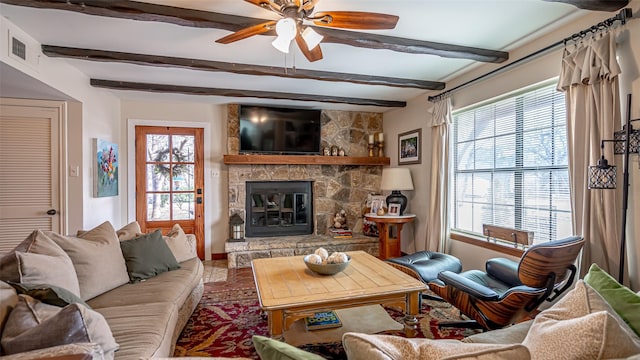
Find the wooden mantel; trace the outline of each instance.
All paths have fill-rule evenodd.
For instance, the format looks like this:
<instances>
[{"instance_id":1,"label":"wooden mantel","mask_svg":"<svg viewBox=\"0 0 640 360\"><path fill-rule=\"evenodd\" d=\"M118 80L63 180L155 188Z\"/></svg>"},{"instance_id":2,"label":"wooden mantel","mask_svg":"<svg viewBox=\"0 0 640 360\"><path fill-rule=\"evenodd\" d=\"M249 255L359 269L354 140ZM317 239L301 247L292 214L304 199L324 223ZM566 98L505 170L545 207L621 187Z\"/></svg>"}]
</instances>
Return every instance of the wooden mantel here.
<instances>
[{"instance_id":1,"label":"wooden mantel","mask_svg":"<svg viewBox=\"0 0 640 360\"><path fill-rule=\"evenodd\" d=\"M360 157L338 156L306 155L224 155L223 162L228 165L318 165L360 165L364 166L381 165L390 165L390 157Z\"/></svg>"}]
</instances>

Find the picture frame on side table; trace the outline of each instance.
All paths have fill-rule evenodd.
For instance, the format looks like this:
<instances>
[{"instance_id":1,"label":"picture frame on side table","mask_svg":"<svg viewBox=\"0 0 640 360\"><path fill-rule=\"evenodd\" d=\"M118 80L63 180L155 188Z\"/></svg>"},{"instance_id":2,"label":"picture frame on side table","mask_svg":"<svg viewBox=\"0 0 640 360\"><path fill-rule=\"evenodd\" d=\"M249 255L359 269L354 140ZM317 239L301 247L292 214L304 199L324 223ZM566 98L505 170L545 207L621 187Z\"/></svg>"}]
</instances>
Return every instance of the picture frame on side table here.
<instances>
[{"instance_id":1,"label":"picture frame on side table","mask_svg":"<svg viewBox=\"0 0 640 360\"><path fill-rule=\"evenodd\" d=\"M391 216L399 216L400 214L401 204L395 203L390 203L388 207L388 215Z\"/></svg>"},{"instance_id":2,"label":"picture frame on side table","mask_svg":"<svg viewBox=\"0 0 640 360\"><path fill-rule=\"evenodd\" d=\"M371 198L370 203L370 209L369 213L376 214L379 209L382 208L386 208L386 197L382 195L370 195Z\"/></svg>"},{"instance_id":3,"label":"picture frame on side table","mask_svg":"<svg viewBox=\"0 0 640 360\"><path fill-rule=\"evenodd\" d=\"M415 164L421 164L421 158L422 147L421 138L421 128L398 134L398 164L402 165Z\"/></svg>"}]
</instances>

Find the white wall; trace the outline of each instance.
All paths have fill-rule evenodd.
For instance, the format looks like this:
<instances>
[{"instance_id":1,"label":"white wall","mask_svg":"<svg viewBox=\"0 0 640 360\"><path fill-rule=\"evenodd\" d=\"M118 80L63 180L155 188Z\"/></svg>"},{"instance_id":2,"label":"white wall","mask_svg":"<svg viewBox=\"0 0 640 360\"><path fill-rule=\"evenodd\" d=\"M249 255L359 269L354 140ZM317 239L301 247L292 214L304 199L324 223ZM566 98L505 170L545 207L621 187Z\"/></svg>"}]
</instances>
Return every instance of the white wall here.
<instances>
[{"instance_id":1,"label":"white wall","mask_svg":"<svg viewBox=\"0 0 640 360\"><path fill-rule=\"evenodd\" d=\"M387 154L392 157L392 162L397 161L397 142L397 134L409 130L421 127L423 136L422 165L411 165L415 189L410 197L410 210L418 216L416 236L417 250L422 249L421 245L424 241L425 231L424 223L427 213L427 206L430 196L428 192L431 169L429 167L429 130L424 125L429 119L431 108L426 96L421 96L409 102L407 107L385 113L383 123L384 131L390 140ZM526 63L514 67L497 75L490 77L454 92L452 98L454 110L458 109L558 76L560 71L562 46L555 50ZM632 118L640 118L640 19L630 19L618 39L618 48L619 60L623 73L620 79L623 104L627 93L633 93ZM632 155L631 185L628 221L628 259L631 269L628 282L635 291L640 290L640 214L640 155ZM614 15L613 13L593 12L587 16L576 20L551 32L536 41L527 44L510 52L510 61L514 61ZM487 258L501 255L463 243L452 241L450 252L460 258L465 269L482 269ZM447 81L447 88L451 88L504 65L505 64L488 64L477 68L462 76ZM640 17L640 0L632 0L629 6ZM403 240L402 251L413 252L413 244ZM635 128L640 128L640 123L636 122ZM626 109L622 117L626 119Z\"/></svg>"},{"instance_id":2,"label":"white wall","mask_svg":"<svg viewBox=\"0 0 640 360\"><path fill-rule=\"evenodd\" d=\"M398 166L398 134L417 129L421 129L422 145L421 164L401 165L410 169L414 186L414 191L402 191L408 199L406 212L417 214L416 218L412 226L408 224L403 227L401 250L406 253L425 250L424 240L426 235L426 217L429 200L430 176L430 171L429 167L430 159L429 147L431 142L430 133L430 128L426 126L431 117L429 104L423 96L409 101L406 108L392 110L383 114L383 127L386 138L385 152L391 159L391 167Z\"/></svg>"},{"instance_id":3,"label":"white wall","mask_svg":"<svg viewBox=\"0 0 640 360\"><path fill-rule=\"evenodd\" d=\"M116 226L121 225L125 217L121 210L124 199L122 195L105 198L94 198L92 194L92 186L94 166L94 156L91 149L91 138L101 138L120 143L120 103L118 99L106 91L93 88L89 84L89 79L79 71L61 60L43 56L40 52L40 44L4 17L1 22L0 50L0 60L22 72L63 93L81 104L81 112L76 102L68 108L68 137L66 145L69 155L66 161L69 167L78 166L81 170L81 179L68 179L68 171L65 171L67 184L82 184L81 187L73 186L68 187L68 196L72 205L82 199L82 213L71 215L69 232L74 233L76 229L71 227L79 225L86 229L91 228L107 220L111 221ZM32 65L19 62L8 56L8 31L27 41L29 53L35 53L36 63ZM78 124L82 124L82 135L78 136ZM126 172L120 172L120 177L126 177Z\"/></svg>"},{"instance_id":4,"label":"white wall","mask_svg":"<svg viewBox=\"0 0 640 360\"><path fill-rule=\"evenodd\" d=\"M134 144L134 125L149 125L197 127L205 127L205 259L210 259L212 253L220 254L225 252L224 246L227 238L228 230L228 211L227 172L222 159L223 155L226 151L226 106L191 102L164 102L134 101L124 100L121 105L122 109L121 117L123 133L122 138L127 140L122 142L123 154L128 154L127 164L122 166L129 168L129 176L123 180L122 188L129 203L123 203L122 213L126 213L129 221L135 220L135 186L133 164L134 149L128 148Z\"/></svg>"}]
</instances>

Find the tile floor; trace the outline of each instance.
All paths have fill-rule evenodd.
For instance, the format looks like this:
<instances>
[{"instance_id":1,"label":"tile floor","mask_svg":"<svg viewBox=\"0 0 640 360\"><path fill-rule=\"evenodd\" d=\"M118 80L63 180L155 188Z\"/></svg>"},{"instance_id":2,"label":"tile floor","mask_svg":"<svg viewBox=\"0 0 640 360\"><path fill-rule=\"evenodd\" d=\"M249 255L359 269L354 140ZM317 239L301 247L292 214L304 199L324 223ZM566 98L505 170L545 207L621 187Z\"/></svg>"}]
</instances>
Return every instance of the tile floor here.
<instances>
[{"instance_id":1,"label":"tile floor","mask_svg":"<svg viewBox=\"0 0 640 360\"><path fill-rule=\"evenodd\" d=\"M227 260L211 260L207 261L203 261L204 269L203 279L205 283L212 282L226 282L240 287L247 286L254 286L253 274L251 268L227 269Z\"/></svg>"},{"instance_id":2,"label":"tile floor","mask_svg":"<svg viewBox=\"0 0 640 360\"><path fill-rule=\"evenodd\" d=\"M225 260L206 260L208 261L203 261L204 269L203 279L205 283L209 282L213 282L226 281L228 276L227 261Z\"/></svg>"}]
</instances>

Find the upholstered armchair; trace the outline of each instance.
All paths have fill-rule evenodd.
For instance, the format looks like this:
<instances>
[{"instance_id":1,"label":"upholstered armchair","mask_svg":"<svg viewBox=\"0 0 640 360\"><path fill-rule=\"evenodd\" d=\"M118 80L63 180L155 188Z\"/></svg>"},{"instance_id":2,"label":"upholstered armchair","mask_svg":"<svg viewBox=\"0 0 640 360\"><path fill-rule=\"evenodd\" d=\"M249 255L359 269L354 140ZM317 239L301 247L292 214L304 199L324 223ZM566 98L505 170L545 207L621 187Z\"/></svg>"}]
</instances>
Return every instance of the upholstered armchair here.
<instances>
[{"instance_id":1,"label":"upholstered armchair","mask_svg":"<svg viewBox=\"0 0 640 360\"><path fill-rule=\"evenodd\" d=\"M544 300L552 301L567 289L573 282L576 272L575 262L584 242L583 238L574 236L563 239L534 245L527 249L518 262L503 258L490 259L486 263L486 271L474 270L466 271L459 274L449 271L440 272L437 279L428 283L432 291L453 305L483 328L488 329L497 329L520 321L535 311Z\"/></svg>"}]
</instances>

